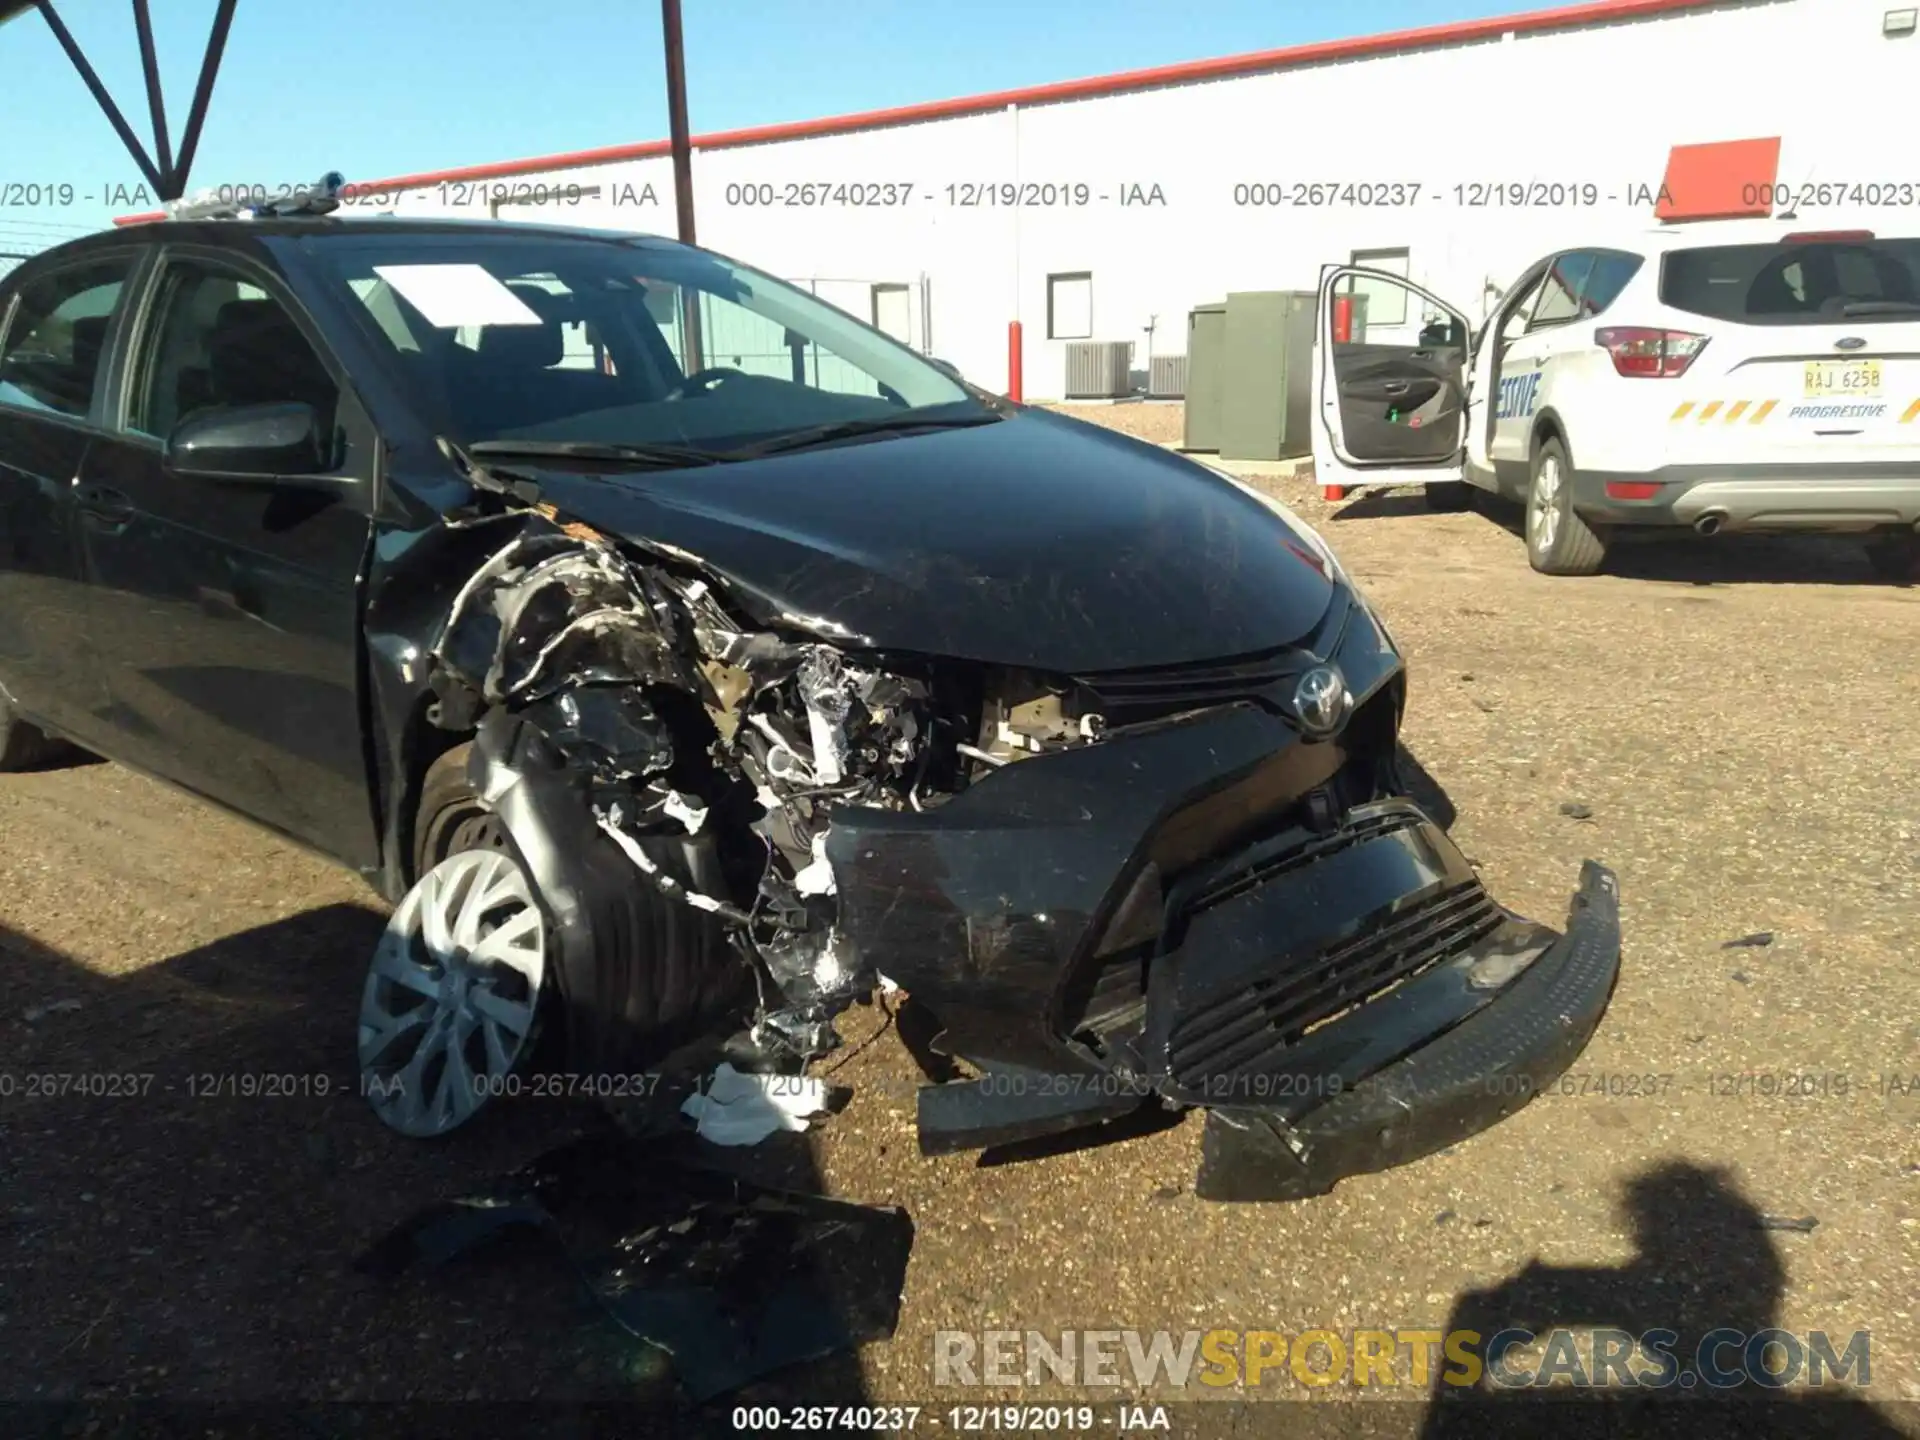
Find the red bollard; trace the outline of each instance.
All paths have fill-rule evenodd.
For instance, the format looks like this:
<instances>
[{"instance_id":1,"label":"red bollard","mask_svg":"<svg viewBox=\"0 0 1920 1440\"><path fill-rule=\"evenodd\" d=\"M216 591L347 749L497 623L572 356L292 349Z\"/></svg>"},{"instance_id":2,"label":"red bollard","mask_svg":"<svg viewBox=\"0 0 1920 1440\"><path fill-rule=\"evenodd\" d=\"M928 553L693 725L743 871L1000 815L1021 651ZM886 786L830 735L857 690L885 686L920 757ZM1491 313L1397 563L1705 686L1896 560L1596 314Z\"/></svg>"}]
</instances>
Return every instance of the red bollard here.
<instances>
[{"instance_id":1,"label":"red bollard","mask_svg":"<svg viewBox=\"0 0 1920 1440\"><path fill-rule=\"evenodd\" d=\"M1352 334L1353 297L1349 295L1338 295L1333 298L1332 323L1332 341L1337 344L1351 343Z\"/></svg>"},{"instance_id":2,"label":"red bollard","mask_svg":"<svg viewBox=\"0 0 1920 1440\"><path fill-rule=\"evenodd\" d=\"M1023 403L1023 351L1021 322L1014 320L1008 324L1008 383L1007 398L1016 403Z\"/></svg>"},{"instance_id":3,"label":"red bollard","mask_svg":"<svg viewBox=\"0 0 1920 1440\"><path fill-rule=\"evenodd\" d=\"M1337 295L1333 297L1331 319L1331 337L1334 344L1350 343L1352 334L1353 300L1352 295ZM1323 500L1329 502L1339 502L1344 500L1346 493L1345 487L1329 484L1322 487Z\"/></svg>"}]
</instances>

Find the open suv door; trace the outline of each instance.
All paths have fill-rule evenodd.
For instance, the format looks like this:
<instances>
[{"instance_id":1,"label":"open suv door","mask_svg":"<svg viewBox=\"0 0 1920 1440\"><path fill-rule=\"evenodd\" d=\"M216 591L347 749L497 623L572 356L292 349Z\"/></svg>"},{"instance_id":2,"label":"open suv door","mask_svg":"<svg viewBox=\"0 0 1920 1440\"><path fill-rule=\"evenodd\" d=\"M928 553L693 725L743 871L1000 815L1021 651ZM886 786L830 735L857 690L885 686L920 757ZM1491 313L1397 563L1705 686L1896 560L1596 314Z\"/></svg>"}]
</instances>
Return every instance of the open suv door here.
<instances>
[{"instance_id":1,"label":"open suv door","mask_svg":"<svg viewBox=\"0 0 1920 1440\"><path fill-rule=\"evenodd\" d=\"M1311 431L1316 474L1320 484L1345 488L1461 481L1468 421L1470 324L1463 313L1399 275L1364 267L1337 264L1322 267L1313 372L1318 414ZM1449 486L1463 500L1465 487Z\"/></svg>"}]
</instances>

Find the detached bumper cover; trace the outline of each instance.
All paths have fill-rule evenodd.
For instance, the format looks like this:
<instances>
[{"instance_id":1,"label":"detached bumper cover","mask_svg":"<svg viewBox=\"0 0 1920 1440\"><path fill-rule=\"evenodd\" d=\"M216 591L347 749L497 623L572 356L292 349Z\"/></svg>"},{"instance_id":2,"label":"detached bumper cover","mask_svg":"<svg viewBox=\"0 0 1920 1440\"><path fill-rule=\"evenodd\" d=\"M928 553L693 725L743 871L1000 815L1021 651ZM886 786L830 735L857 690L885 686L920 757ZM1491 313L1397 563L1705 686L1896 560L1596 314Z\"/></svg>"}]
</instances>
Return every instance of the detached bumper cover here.
<instances>
[{"instance_id":1,"label":"detached bumper cover","mask_svg":"<svg viewBox=\"0 0 1920 1440\"><path fill-rule=\"evenodd\" d=\"M1295 1199L1322 1193L1346 1176L1385 1169L1437 1151L1492 1125L1518 1109L1558 1077L1583 1050L1607 1008L1619 969L1620 943L1617 884L1611 871L1589 860L1573 903L1567 932L1488 1005L1424 1046L1291 1121L1269 1108L1216 1108L1208 1116L1196 1194L1205 1199L1232 1201Z\"/></svg>"},{"instance_id":2,"label":"detached bumper cover","mask_svg":"<svg viewBox=\"0 0 1920 1440\"><path fill-rule=\"evenodd\" d=\"M1253 668L1107 680L1110 695L1206 688L1206 708L1002 768L928 812L840 810L825 843L837 882L841 933L859 966L897 981L942 1028L933 1048L981 1070L980 1079L926 1087L919 1093L919 1147L931 1155L1092 1128L1152 1104L1212 1111L1202 1195L1224 1199L1285 1199L1440 1148L1505 1115L1579 1053L1607 1005L1620 959L1615 879L1590 863L1565 936L1501 908L1438 822L1396 791L1401 665L1390 640L1366 607L1345 596L1284 671ZM1345 674L1356 704L1339 735L1308 741L1286 715L1297 667L1328 656Z\"/></svg>"}]
</instances>

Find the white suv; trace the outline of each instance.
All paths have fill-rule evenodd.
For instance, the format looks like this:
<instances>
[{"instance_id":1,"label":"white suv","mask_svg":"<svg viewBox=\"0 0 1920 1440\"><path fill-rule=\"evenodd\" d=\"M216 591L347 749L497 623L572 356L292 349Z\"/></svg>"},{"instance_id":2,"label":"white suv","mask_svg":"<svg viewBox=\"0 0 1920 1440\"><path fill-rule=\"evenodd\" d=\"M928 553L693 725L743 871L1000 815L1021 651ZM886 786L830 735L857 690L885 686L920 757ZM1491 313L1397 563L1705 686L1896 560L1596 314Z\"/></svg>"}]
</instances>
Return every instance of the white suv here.
<instances>
[{"instance_id":1,"label":"white suv","mask_svg":"<svg viewBox=\"0 0 1920 1440\"><path fill-rule=\"evenodd\" d=\"M1314 457L1321 482L1338 488L1423 482L1436 508L1464 508L1480 490L1525 502L1528 557L1536 570L1555 575L1589 575L1601 567L1609 534L1631 526L1687 526L1703 535L1740 530L1860 533L1882 575L1910 578L1920 547L1920 238L1882 238L1866 231L1812 231L1761 220L1655 232L1634 244L1562 250L1529 267L1475 334L1461 310L1390 273L1337 265L1323 270L1315 371ZM1367 312L1403 321L1416 312L1397 288L1418 298L1424 323L1416 332L1369 325Z\"/></svg>"}]
</instances>

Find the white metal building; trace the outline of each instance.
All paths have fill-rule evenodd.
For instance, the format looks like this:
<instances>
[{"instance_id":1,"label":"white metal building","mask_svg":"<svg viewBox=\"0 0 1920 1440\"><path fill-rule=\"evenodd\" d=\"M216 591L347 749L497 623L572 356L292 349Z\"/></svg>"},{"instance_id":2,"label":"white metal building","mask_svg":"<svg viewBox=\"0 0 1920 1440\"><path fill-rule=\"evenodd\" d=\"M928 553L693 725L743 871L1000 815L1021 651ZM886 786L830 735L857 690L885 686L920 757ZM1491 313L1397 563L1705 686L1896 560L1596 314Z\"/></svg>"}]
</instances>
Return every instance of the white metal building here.
<instances>
[{"instance_id":1,"label":"white metal building","mask_svg":"<svg viewBox=\"0 0 1920 1440\"><path fill-rule=\"evenodd\" d=\"M1795 213L1811 227L1863 226L1884 233L1920 224L1920 173L1909 140L1920 66L1913 11L1892 0L1601 0L1583 5L793 124L694 137L699 242L814 289L997 389L1007 384L1009 321L1022 322L1026 399L1062 395L1065 343L1077 339L1136 342L1135 359L1184 351L1187 310L1235 291L1313 288L1322 262L1355 258L1400 272L1475 314L1526 264L1560 243L1590 243L1654 225L1661 186L1681 215ZM382 180L359 204L407 213L458 212L674 233L674 184L665 141ZM1673 148L1757 141L1677 158Z\"/></svg>"}]
</instances>

